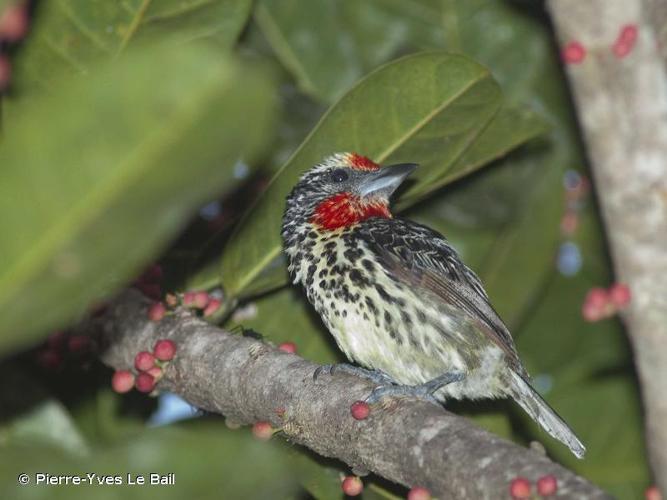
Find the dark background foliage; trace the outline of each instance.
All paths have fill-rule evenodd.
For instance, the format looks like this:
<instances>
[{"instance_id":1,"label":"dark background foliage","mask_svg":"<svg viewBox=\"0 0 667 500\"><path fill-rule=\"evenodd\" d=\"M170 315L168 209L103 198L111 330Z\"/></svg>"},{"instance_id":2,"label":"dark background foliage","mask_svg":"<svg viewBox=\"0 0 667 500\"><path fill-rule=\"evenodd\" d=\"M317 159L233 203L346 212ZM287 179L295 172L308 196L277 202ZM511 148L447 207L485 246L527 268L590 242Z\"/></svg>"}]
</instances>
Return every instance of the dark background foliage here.
<instances>
[{"instance_id":1,"label":"dark background foliage","mask_svg":"<svg viewBox=\"0 0 667 500\"><path fill-rule=\"evenodd\" d=\"M450 405L494 432L524 444L539 439L553 457L621 498L637 498L648 483L638 395L629 348L617 320L586 324L579 311L587 289L611 282L611 270L595 202L587 187L585 163L548 19L536 2L503 0L174 0L153 1L55 0L31 4L31 31L23 43L7 47L14 68L11 89L1 100L3 137L0 146L0 366L0 491L4 498L145 496L143 488L16 488L18 471L124 473L175 472L178 486L159 490L162 497L340 498L340 464L324 461L279 440L259 444L247 430L232 431L213 415L159 428L145 425L157 403L135 394L120 396L110 391L110 372L88 357L70 353L59 363L44 363L45 337L65 327L135 278L150 261L162 263L166 289L223 288L226 312L238 303L245 314L233 316L224 324L255 329L273 342L294 341L301 355L322 363L342 358L299 292L287 286L278 230L286 192L303 169L336 150L356 150L379 161L415 161L422 164L415 182L396 200L400 211L443 232L484 280L494 304L513 331L521 355L539 388L578 433L590 451L582 462L538 430L515 406L507 402ZM372 477L363 498L393 498L405 491Z\"/></svg>"}]
</instances>

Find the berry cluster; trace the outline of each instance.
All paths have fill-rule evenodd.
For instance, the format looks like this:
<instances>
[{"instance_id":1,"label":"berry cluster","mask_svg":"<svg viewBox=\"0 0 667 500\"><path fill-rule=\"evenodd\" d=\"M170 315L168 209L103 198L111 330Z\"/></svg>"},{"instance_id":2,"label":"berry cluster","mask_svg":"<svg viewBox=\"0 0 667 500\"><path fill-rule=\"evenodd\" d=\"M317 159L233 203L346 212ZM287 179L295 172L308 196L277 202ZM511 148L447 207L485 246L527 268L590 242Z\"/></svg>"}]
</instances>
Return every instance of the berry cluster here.
<instances>
[{"instance_id":1,"label":"berry cluster","mask_svg":"<svg viewBox=\"0 0 667 500\"><path fill-rule=\"evenodd\" d=\"M608 289L598 287L590 289L587 295L582 306L582 314L585 320L589 322L595 322L612 316L619 311L623 309L630 303L631 297L631 293L629 287L622 283L615 283Z\"/></svg>"},{"instance_id":2,"label":"berry cluster","mask_svg":"<svg viewBox=\"0 0 667 500\"><path fill-rule=\"evenodd\" d=\"M117 370L112 377L112 386L114 390L119 393L125 393L130 391L134 387L139 391L143 393L149 393L153 391L158 381L162 378L165 365L174 358L176 351L176 346L174 342L168 339L161 339L156 342L152 352L144 351L139 352L135 357L134 366L138 373L136 376L129 370Z\"/></svg>"},{"instance_id":3,"label":"berry cluster","mask_svg":"<svg viewBox=\"0 0 667 500\"><path fill-rule=\"evenodd\" d=\"M524 477L515 477L510 484L510 494L513 499L518 500L530 499L532 492L532 485L530 481ZM546 475L539 478L536 483L536 489L539 497L548 497L554 495L557 491L558 487L556 477L552 475Z\"/></svg>"},{"instance_id":4,"label":"berry cluster","mask_svg":"<svg viewBox=\"0 0 667 500\"><path fill-rule=\"evenodd\" d=\"M148 297L155 300L148 309L148 316L151 321L159 321L166 316L169 311L181 306L200 311L206 318L212 315L220 308L222 301L218 298L213 296L205 291L189 291L182 294L167 293L162 301L162 293L161 282L163 275L163 271L159 265L152 265L134 282L133 286L138 289Z\"/></svg>"},{"instance_id":5,"label":"berry cluster","mask_svg":"<svg viewBox=\"0 0 667 500\"><path fill-rule=\"evenodd\" d=\"M64 331L56 331L49 336L44 346L37 352L36 357L37 363L43 368L49 370L59 370L67 359L75 359L78 363L84 360L88 361L87 356L94 351L94 346L90 336L70 334Z\"/></svg>"}]
</instances>

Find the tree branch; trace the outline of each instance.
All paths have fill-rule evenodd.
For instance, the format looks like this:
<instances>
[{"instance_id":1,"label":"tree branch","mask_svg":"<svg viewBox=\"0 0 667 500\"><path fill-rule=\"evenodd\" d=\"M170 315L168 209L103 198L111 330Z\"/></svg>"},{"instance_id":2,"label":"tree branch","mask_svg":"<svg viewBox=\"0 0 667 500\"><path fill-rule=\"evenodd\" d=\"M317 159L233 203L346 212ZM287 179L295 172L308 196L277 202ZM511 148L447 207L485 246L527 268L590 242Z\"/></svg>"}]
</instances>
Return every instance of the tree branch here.
<instances>
[{"instance_id":1,"label":"tree branch","mask_svg":"<svg viewBox=\"0 0 667 500\"><path fill-rule=\"evenodd\" d=\"M634 349L636 365L642 389L646 420L647 441L654 474L663 493L667 494L667 341L667 75L660 51L666 54L664 24L656 31L653 23L667 20L667 1L663 0L550 0L548 5L562 44L577 40L587 49L587 56L581 63L569 65L568 72L595 179L618 279L630 285L633 300L623 317ZM633 42L633 26L637 35ZM623 47L623 35L628 43Z\"/></svg>"},{"instance_id":2,"label":"tree branch","mask_svg":"<svg viewBox=\"0 0 667 500\"><path fill-rule=\"evenodd\" d=\"M264 342L226 332L181 309L157 323L148 320L146 298L131 289L122 295L101 319L103 352L100 358L115 369L130 369L137 351L150 350L158 338L169 338L178 344L177 356L167 367L158 388L176 393L199 408L222 414L233 421L245 424L264 420L282 429L288 439L309 448L326 457L335 457L357 470L368 470L405 486L422 485L443 498L499 498L507 495L510 480L518 475L534 481L543 475L552 474L558 478L558 498L610 498L604 492L536 451L525 449L493 435L435 405L416 399L394 400L390 406L374 407L366 420L356 422L349 413L351 404L367 395L372 388L368 381L343 373L312 379L317 365L291 354L284 353Z\"/></svg>"}]
</instances>

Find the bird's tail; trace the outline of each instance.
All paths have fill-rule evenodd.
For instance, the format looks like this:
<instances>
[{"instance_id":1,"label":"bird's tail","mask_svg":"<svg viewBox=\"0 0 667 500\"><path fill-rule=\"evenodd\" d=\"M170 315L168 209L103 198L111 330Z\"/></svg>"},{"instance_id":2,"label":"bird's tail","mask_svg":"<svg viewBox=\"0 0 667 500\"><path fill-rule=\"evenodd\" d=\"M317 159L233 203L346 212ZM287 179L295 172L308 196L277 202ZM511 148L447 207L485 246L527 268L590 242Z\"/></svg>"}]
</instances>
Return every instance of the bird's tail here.
<instances>
[{"instance_id":1,"label":"bird's tail","mask_svg":"<svg viewBox=\"0 0 667 500\"><path fill-rule=\"evenodd\" d=\"M571 429L564 421L529 384L522 376L510 370L510 394L521 407L527 412L529 416L541 426L547 433L567 446L577 458L582 458L587 450Z\"/></svg>"}]
</instances>

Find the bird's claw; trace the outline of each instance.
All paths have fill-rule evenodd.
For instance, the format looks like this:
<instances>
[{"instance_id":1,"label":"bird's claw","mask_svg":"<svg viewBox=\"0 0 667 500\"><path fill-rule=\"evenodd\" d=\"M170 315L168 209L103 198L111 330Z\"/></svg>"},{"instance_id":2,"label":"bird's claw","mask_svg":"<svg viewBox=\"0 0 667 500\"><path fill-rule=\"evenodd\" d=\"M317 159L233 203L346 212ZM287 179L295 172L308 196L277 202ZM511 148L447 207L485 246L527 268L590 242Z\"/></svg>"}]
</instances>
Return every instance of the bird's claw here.
<instances>
[{"instance_id":1,"label":"bird's claw","mask_svg":"<svg viewBox=\"0 0 667 500\"><path fill-rule=\"evenodd\" d=\"M318 377L323 374L329 375L333 375L337 372L341 372L351 374L369 380L374 383L380 385L395 385L395 381L385 373L379 370L370 370L345 363L322 365L315 370L313 374L313 380L317 380Z\"/></svg>"},{"instance_id":2,"label":"bird's claw","mask_svg":"<svg viewBox=\"0 0 667 500\"><path fill-rule=\"evenodd\" d=\"M381 385L375 388L365 400L366 404L374 404L386 397L394 396L405 397L415 397L440 406L442 404L433 396L439 389L451 383L463 380L466 376L461 372L448 372L423 384L411 386L412 385Z\"/></svg>"}]
</instances>

